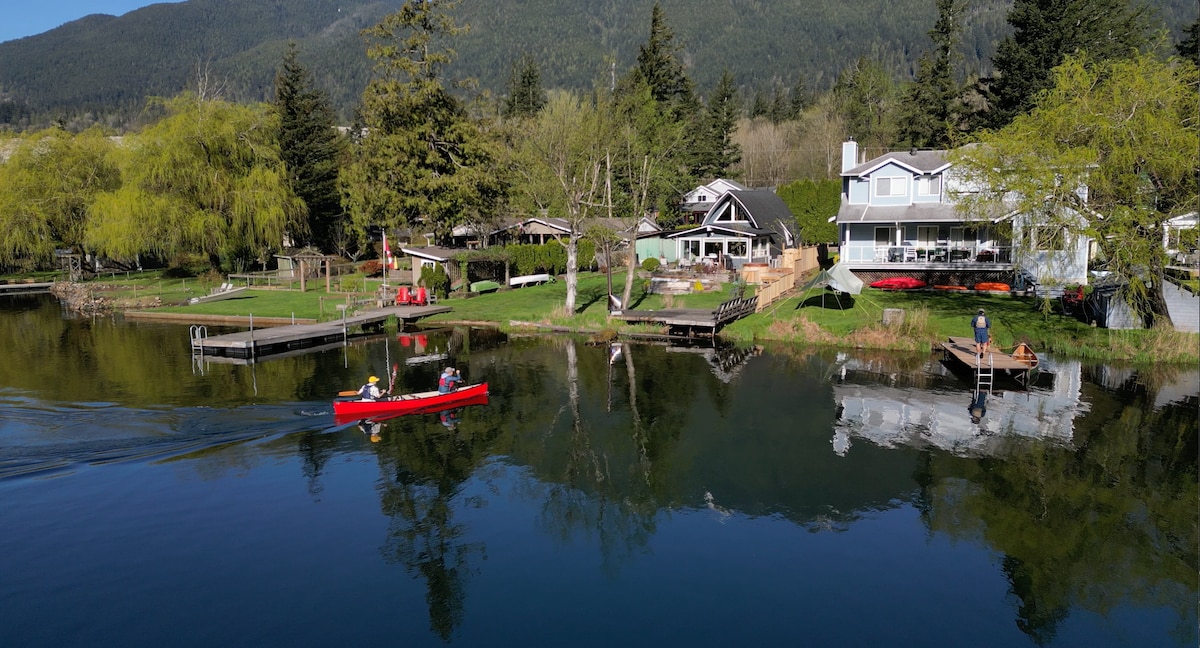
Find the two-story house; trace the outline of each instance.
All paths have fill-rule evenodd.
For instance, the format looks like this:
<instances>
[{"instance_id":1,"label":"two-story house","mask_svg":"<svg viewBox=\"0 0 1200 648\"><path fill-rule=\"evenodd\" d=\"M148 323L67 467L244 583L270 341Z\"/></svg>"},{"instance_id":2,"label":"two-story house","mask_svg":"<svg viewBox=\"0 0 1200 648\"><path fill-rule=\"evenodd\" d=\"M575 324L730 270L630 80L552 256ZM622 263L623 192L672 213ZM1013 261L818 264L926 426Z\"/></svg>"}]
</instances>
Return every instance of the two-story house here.
<instances>
[{"instance_id":1,"label":"two-story house","mask_svg":"<svg viewBox=\"0 0 1200 648\"><path fill-rule=\"evenodd\" d=\"M721 195L709 209L698 227L672 233L665 237L676 244L676 257L682 265L705 263L738 270L746 263L768 263L780 256L782 249L796 247L795 217L781 198L770 190L731 190Z\"/></svg>"},{"instance_id":2,"label":"two-story house","mask_svg":"<svg viewBox=\"0 0 1200 648\"><path fill-rule=\"evenodd\" d=\"M681 198L680 208L684 218L684 223L694 225L703 221L704 216L721 196L730 191L745 191L751 189L733 180L719 178L709 183L698 186L687 193Z\"/></svg>"},{"instance_id":3,"label":"two-story house","mask_svg":"<svg viewBox=\"0 0 1200 648\"><path fill-rule=\"evenodd\" d=\"M1069 232L1066 228L1039 224L1036 219L1002 209L994 214L964 214L955 199L972 190L955 176L946 151L916 150L888 153L866 161L860 160L856 141L843 142L842 179L842 203L837 217L841 263L867 281L899 276L915 277L931 284L971 285L986 281L1019 285L1031 282L1061 285L1086 282L1090 239Z\"/></svg>"}]
</instances>

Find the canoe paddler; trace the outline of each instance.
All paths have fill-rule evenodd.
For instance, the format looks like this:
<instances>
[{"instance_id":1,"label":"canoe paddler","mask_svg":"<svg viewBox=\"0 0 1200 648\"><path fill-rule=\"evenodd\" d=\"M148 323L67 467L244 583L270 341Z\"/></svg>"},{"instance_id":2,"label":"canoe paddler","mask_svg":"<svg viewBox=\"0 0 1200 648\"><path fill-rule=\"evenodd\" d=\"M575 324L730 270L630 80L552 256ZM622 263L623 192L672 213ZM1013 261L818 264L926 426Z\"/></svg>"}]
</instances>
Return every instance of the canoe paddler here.
<instances>
[{"instance_id":1,"label":"canoe paddler","mask_svg":"<svg viewBox=\"0 0 1200 648\"><path fill-rule=\"evenodd\" d=\"M382 400L386 392L380 391L378 384L380 379L376 376L370 376L367 383L360 388L359 395L363 401L373 401Z\"/></svg>"},{"instance_id":2,"label":"canoe paddler","mask_svg":"<svg viewBox=\"0 0 1200 648\"><path fill-rule=\"evenodd\" d=\"M446 367L439 378L438 385L438 393L447 393L455 391L462 379L455 368L451 367Z\"/></svg>"}]
</instances>

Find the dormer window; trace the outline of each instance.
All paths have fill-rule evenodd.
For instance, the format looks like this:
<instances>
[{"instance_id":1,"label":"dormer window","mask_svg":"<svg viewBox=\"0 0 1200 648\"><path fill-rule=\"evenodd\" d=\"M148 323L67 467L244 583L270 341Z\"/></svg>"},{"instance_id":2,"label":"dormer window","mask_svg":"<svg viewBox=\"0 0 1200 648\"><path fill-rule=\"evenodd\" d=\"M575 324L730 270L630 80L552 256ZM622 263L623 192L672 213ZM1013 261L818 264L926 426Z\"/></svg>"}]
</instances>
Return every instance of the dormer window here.
<instances>
[{"instance_id":1,"label":"dormer window","mask_svg":"<svg viewBox=\"0 0 1200 648\"><path fill-rule=\"evenodd\" d=\"M881 177L875 179L875 196L880 197L891 197L906 196L908 192L909 179L904 177Z\"/></svg>"},{"instance_id":2,"label":"dormer window","mask_svg":"<svg viewBox=\"0 0 1200 648\"><path fill-rule=\"evenodd\" d=\"M941 175L925 175L918 178L917 193L922 196L935 196L940 195L941 189Z\"/></svg>"}]
</instances>

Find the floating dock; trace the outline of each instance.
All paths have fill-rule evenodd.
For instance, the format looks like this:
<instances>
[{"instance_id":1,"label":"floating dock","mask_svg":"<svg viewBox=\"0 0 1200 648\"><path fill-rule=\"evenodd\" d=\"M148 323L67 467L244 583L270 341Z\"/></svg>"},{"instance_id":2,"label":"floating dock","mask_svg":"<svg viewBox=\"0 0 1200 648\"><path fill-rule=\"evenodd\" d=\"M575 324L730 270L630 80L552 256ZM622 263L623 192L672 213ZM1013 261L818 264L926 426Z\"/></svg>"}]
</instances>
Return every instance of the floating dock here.
<instances>
[{"instance_id":1,"label":"floating dock","mask_svg":"<svg viewBox=\"0 0 1200 648\"><path fill-rule=\"evenodd\" d=\"M1000 371L1019 380L1023 383L1028 384L1029 375L1038 364L1038 360L1031 350L1026 350L1028 357L1017 357L993 350L988 351L980 356L975 353L975 343L972 338L958 337L949 337L947 342L941 343L945 361L957 361L974 372L976 384L976 391L984 391L991 392L995 371Z\"/></svg>"},{"instance_id":2,"label":"floating dock","mask_svg":"<svg viewBox=\"0 0 1200 648\"><path fill-rule=\"evenodd\" d=\"M206 355L240 358L250 358L347 341L353 329L360 329L364 332L378 331L389 317L394 317L406 324L434 315L453 311L449 306L397 306L370 310L355 315L320 323L287 325L227 334L209 337L205 326L191 326L190 339L193 352Z\"/></svg>"}]
</instances>

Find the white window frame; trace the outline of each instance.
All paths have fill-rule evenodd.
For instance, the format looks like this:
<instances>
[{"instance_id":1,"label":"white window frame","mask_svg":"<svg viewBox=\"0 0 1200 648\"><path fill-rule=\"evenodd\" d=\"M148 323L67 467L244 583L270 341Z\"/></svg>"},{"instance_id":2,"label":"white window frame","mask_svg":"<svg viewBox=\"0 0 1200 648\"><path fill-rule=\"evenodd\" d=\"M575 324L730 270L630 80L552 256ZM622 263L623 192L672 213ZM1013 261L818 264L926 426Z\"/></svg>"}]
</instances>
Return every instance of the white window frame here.
<instances>
[{"instance_id":1,"label":"white window frame","mask_svg":"<svg viewBox=\"0 0 1200 648\"><path fill-rule=\"evenodd\" d=\"M939 196L941 192L942 179L941 175L923 175L918 178L917 189L918 196Z\"/></svg>"},{"instance_id":2,"label":"white window frame","mask_svg":"<svg viewBox=\"0 0 1200 648\"><path fill-rule=\"evenodd\" d=\"M908 195L908 189L911 179L903 176L882 176L874 179L875 190L874 195L877 197L903 197ZM882 192L886 186L888 193Z\"/></svg>"}]
</instances>

